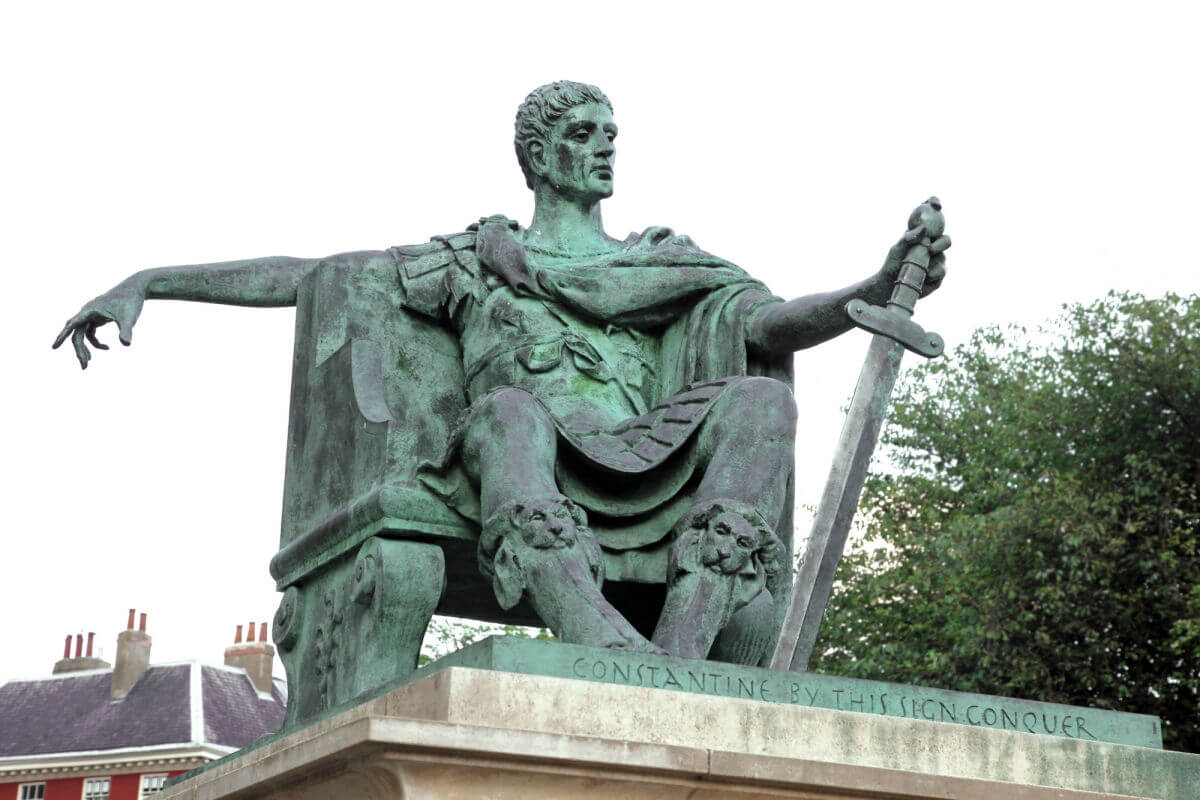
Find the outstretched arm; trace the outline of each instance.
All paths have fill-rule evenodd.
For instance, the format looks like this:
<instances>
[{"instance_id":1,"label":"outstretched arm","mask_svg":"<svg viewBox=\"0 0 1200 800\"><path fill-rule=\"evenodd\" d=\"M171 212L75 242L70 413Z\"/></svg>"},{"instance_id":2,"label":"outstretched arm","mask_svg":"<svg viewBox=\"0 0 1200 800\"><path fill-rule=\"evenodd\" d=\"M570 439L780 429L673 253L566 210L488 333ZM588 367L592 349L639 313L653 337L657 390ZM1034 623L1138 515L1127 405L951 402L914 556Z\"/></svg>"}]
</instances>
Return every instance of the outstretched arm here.
<instances>
[{"instance_id":1,"label":"outstretched arm","mask_svg":"<svg viewBox=\"0 0 1200 800\"><path fill-rule=\"evenodd\" d=\"M887 302L904 258L910 247L919 242L924 233L922 226L910 230L890 249L883 268L872 277L838 291L808 295L788 301L761 306L747 326L747 344L753 350L764 355L781 355L814 346L837 336L853 327L844 307L851 299L860 298L873 305L883 305ZM950 239L942 235L929 248L934 253L922 292L924 296L939 288L945 274L945 250L950 246Z\"/></svg>"},{"instance_id":2,"label":"outstretched arm","mask_svg":"<svg viewBox=\"0 0 1200 800\"><path fill-rule=\"evenodd\" d=\"M109 322L117 323L120 341L125 345L131 344L132 331L146 299L175 299L261 307L291 306L295 304L299 285L304 276L323 259L307 259L287 257L268 257L219 263L147 269L136 273L112 289L88 303L75 315L69 319L53 344L56 349L70 337L82 369L86 368L91 356L87 342L99 349L108 349L96 337L96 329Z\"/></svg>"}]
</instances>

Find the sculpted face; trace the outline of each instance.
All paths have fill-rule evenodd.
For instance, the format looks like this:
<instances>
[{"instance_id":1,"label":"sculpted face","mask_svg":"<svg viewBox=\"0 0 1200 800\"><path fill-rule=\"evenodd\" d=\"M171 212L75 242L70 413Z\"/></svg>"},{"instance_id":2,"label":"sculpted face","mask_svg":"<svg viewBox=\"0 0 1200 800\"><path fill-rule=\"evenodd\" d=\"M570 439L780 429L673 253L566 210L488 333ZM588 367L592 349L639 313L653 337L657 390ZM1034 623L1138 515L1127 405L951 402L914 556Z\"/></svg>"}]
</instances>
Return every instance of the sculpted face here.
<instances>
[{"instance_id":1,"label":"sculpted face","mask_svg":"<svg viewBox=\"0 0 1200 800\"><path fill-rule=\"evenodd\" d=\"M520 505L514 508L512 523L525 543L536 548L562 548L569 547L577 540L577 528L583 524L581 514L578 509L565 503L546 500L538 500L526 505Z\"/></svg>"},{"instance_id":2,"label":"sculpted face","mask_svg":"<svg viewBox=\"0 0 1200 800\"><path fill-rule=\"evenodd\" d=\"M741 573L748 570L752 576L755 570L752 561L753 554L758 547L759 537L757 530L741 516L735 513L724 512L711 521L704 533L702 541L701 562L704 566L717 570L725 574Z\"/></svg>"},{"instance_id":3,"label":"sculpted face","mask_svg":"<svg viewBox=\"0 0 1200 800\"><path fill-rule=\"evenodd\" d=\"M614 141L617 131L610 108L598 103L588 103L570 109L555 123L548 141L542 146L530 147L534 170L541 179L550 183L559 193L572 199L593 202L609 197L613 192L613 163L615 155Z\"/></svg>"}]
</instances>

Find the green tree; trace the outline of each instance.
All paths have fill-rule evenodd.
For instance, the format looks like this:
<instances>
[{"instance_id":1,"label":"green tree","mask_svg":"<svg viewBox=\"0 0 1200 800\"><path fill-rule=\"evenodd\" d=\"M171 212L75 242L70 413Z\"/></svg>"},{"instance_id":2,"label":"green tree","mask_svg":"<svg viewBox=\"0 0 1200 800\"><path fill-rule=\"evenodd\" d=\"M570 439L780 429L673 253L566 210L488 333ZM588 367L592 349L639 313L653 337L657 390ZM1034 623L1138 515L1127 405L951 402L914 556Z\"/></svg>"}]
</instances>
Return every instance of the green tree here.
<instances>
[{"instance_id":1,"label":"green tree","mask_svg":"<svg viewBox=\"0 0 1200 800\"><path fill-rule=\"evenodd\" d=\"M813 662L817 671L1160 715L1168 748L1200 750L1200 296L1154 299L1114 293L1091 305L1067 307L1058 322L1030 338L1024 329L983 328L951 356L910 370L895 395L880 453L887 469L869 479L863 495L865 533L845 557Z\"/></svg>"},{"instance_id":2,"label":"green tree","mask_svg":"<svg viewBox=\"0 0 1200 800\"><path fill-rule=\"evenodd\" d=\"M435 615L431 620L426 632L418 659L418 666L423 666L443 656L491 636L506 636L552 641L556 638L548 629L482 622L460 618Z\"/></svg>"}]
</instances>

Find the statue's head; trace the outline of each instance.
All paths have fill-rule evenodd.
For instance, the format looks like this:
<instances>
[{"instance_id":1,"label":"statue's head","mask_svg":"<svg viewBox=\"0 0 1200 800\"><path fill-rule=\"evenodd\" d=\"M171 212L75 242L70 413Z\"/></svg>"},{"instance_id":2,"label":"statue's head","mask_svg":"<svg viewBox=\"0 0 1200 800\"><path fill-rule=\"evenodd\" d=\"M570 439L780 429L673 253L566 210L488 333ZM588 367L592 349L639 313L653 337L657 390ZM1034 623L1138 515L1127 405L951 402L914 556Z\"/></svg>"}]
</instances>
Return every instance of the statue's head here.
<instances>
[{"instance_id":1,"label":"statue's head","mask_svg":"<svg viewBox=\"0 0 1200 800\"><path fill-rule=\"evenodd\" d=\"M515 150L528 187L534 189L544 181L563 194L596 200L611 196L613 189L613 143L617 130L613 120L611 102L596 86L571 81L559 81L539 87L529 94L518 110L515 123Z\"/></svg>"}]
</instances>

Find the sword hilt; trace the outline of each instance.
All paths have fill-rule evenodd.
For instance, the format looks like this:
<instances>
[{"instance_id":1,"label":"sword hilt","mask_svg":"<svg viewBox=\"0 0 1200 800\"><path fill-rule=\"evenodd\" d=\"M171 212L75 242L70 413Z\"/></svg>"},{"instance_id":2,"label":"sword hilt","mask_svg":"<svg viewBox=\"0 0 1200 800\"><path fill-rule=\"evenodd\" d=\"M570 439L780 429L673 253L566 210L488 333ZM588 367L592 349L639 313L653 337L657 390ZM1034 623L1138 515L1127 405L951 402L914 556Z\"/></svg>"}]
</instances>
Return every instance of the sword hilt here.
<instances>
[{"instance_id":1,"label":"sword hilt","mask_svg":"<svg viewBox=\"0 0 1200 800\"><path fill-rule=\"evenodd\" d=\"M938 334L926 331L911 319L916 302L920 298L932 256L931 245L944 233L945 221L938 197L932 197L912 211L908 224L909 231L924 225L923 235L919 241L911 245L904 257L886 307L873 306L860 299L850 300L845 309L855 325L877 334L890 338L912 351L929 358L940 356L944 349L944 342Z\"/></svg>"},{"instance_id":2,"label":"sword hilt","mask_svg":"<svg viewBox=\"0 0 1200 800\"><path fill-rule=\"evenodd\" d=\"M912 211L908 223L908 229L913 230L920 226L924 226L924 234L919 242L910 247L904 258L887 305L889 310L900 309L908 316L912 315L927 275L932 254L930 248L934 240L941 236L945 228L945 221L940 200L936 197L932 197Z\"/></svg>"}]
</instances>

